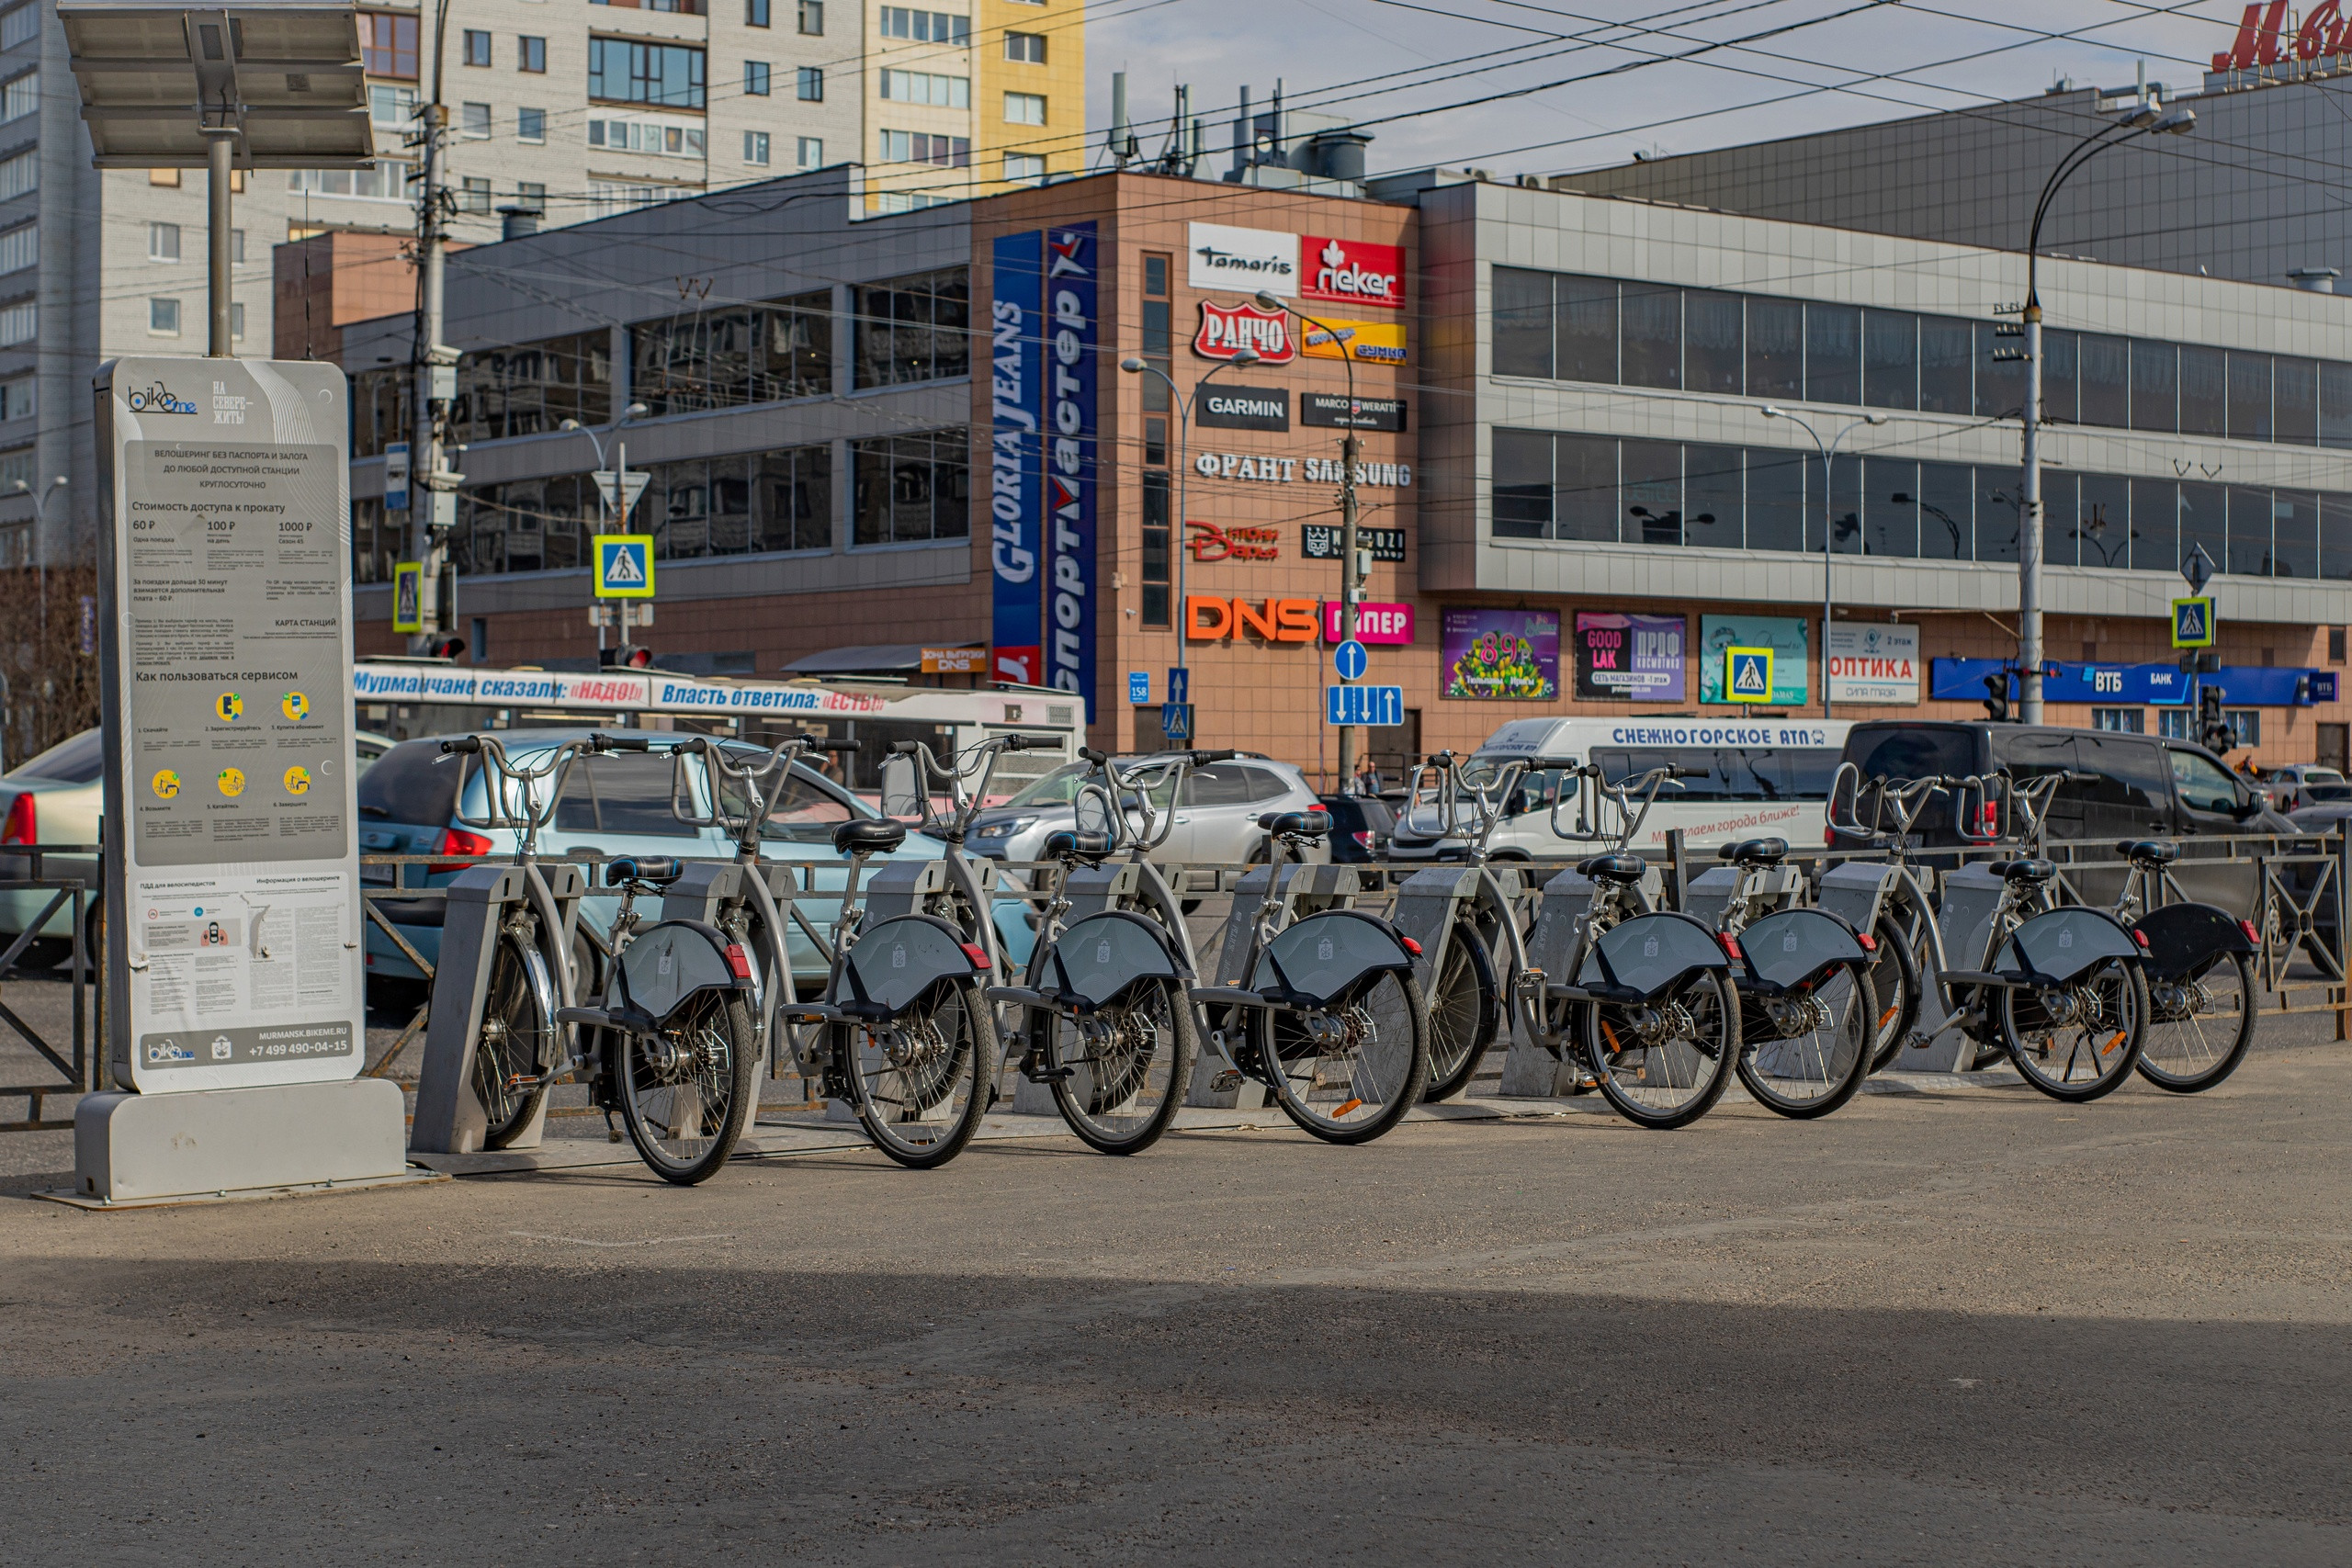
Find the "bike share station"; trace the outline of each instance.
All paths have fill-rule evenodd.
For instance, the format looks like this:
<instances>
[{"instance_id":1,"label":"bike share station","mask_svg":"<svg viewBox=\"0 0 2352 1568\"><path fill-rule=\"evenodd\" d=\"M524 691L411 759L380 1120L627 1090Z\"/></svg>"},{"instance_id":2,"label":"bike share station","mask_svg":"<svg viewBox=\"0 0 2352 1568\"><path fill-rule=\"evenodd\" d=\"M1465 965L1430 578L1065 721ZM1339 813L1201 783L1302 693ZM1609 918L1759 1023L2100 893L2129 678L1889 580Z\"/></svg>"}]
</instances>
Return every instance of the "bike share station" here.
<instances>
[{"instance_id":1,"label":"bike share station","mask_svg":"<svg viewBox=\"0 0 2352 1568\"><path fill-rule=\"evenodd\" d=\"M116 1089L85 1095L75 1113L76 1183L51 1198L92 1209L442 1179L407 1166L402 1094L395 1083L360 1078L366 1042L355 770L346 378L332 364L231 358L227 284L231 169L366 164L372 159L354 12L313 4L240 6L234 13L65 2L59 6L99 166L202 166L210 169L211 353L207 358L124 356L96 373L104 750L105 1044ZM310 72L309 91L288 101L285 69Z\"/></svg>"}]
</instances>

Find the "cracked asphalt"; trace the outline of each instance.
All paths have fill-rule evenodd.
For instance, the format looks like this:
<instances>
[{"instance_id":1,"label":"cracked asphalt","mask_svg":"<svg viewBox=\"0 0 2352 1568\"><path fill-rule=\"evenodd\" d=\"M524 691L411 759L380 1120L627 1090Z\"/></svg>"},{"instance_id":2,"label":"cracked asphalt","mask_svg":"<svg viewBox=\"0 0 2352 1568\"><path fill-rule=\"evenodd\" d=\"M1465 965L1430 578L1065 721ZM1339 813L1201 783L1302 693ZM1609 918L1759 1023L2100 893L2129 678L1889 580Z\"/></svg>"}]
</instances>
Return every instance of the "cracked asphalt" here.
<instances>
[{"instance_id":1,"label":"cracked asphalt","mask_svg":"<svg viewBox=\"0 0 2352 1568\"><path fill-rule=\"evenodd\" d=\"M2352 1559L2352 1223L2346 1217L2352 1050L2316 1043L2261 1049L2223 1089L2182 1100L2135 1084L2099 1104L2066 1108L2020 1089L1865 1097L1817 1124L1731 1105L1681 1134L1641 1133L1601 1115L1406 1127L1366 1149L1329 1149L1287 1131L1185 1134L1125 1161L1056 1138L977 1145L943 1172L908 1173L864 1153L742 1163L689 1192L626 1170L490 1179L329 1198L93 1215L16 1196L0 1201L2 1560L13 1564L493 1562L1093 1563L2339 1563ZM13 1193L51 1183L18 1161Z\"/></svg>"}]
</instances>

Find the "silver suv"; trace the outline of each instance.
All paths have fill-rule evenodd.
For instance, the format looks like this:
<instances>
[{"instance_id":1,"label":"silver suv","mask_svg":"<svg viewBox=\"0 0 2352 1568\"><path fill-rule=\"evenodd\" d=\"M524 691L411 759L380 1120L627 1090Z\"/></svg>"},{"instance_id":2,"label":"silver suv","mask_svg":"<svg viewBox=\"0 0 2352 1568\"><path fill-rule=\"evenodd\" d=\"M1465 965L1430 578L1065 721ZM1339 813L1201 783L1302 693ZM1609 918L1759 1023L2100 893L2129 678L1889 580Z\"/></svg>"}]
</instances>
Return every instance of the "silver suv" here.
<instances>
[{"instance_id":1,"label":"silver suv","mask_svg":"<svg viewBox=\"0 0 2352 1568\"><path fill-rule=\"evenodd\" d=\"M1150 858L1163 863L1239 863L1264 857L1267 838L1257 818L1269 812L1316 810L1319 804L1317 794L1296 766L1250 753L1191 771L1184 779L1182 797L1173 803L1173 821L1167 839ZM1044 840L1053 830L1075 828L1074 797L1091 768L1080 761L1066 765L1032 782L1001 805L979 815L966 841L968 852L1012 863L1042 860ZM1153 798L1156 810L1169 810L1168 785L1163 784ZM1307 858L1319 863L1329 859L1328 846L1317 845Z\"/></svg>"}]
</instances>

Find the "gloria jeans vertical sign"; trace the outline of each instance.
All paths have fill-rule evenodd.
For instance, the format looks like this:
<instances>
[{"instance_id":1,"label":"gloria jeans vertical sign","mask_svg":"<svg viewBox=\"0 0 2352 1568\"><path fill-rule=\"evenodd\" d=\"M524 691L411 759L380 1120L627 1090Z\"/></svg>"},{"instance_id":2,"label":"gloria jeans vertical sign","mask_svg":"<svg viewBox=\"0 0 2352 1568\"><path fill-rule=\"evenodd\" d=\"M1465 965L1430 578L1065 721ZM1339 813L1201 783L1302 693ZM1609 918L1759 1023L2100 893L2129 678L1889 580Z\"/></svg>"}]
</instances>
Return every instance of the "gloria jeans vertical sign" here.
<instances>
[{"instance_id":1,"label":"gloria jeans vertical sign","mask_svg":"<svg viewBox=\"0 0 2352 1568\"><path fill-rule=\"evenodd\" d=\"M1045 684L1081 697L1091 723L1094 709L1097 482L1096 464L1098 285L1096 227L1089 222L1046 230L1045 291L1048 355L1046 368L1050 430L1046 449L1046 559L1050 566L1046 595Z\"/></svg>"},{"instance_id":2,"label":"gloria jeans vertical sign","mask_svg":"<svg viewBox=\"0 0 2352 1568\"><path fill-rule=\"evenodd\" d=\"M991 446L989 477L993 592L990 674L998 680L1037 685L1043 682L1041 578L1041 442L1044 410L1043 234L1034 231L997 237L994 242L990 316Z\"/></svg>"}]
</instances>

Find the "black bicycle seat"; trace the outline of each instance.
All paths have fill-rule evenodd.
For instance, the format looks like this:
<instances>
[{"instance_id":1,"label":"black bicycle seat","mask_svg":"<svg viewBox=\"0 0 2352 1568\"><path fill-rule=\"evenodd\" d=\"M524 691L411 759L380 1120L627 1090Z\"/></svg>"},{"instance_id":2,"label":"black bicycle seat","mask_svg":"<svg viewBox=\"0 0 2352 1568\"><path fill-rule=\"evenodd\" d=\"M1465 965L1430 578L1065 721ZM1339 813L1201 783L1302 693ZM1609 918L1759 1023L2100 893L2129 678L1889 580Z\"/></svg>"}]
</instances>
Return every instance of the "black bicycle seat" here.
<instances>
[{"instance_id":1,"label":"black bicycle seat","mask_svg":"<svg viewBox=\"0 0 2352 1568\"><path fill-rule=\"evenodd\" d=\"M2167 864L2178 860L2181 852L2177 844L2160 840L2143 840L2119 842L2116 846L2116 853L2137 864L2153 865Z\"/></svg>"},{"instance_id":2,"label":"black bicycle seat","mask_svg":"<svg viewBox=\"0 0 2352 1568\"><path fill-rule=\"evenodd\" d=\"M1044 842L1043 851L1046 857L1055 859L1095 859L1106 854L1110 848L1109 835L1105 832L1060 829L1048 834Z\"/></svg>"},{"instance_id":3,"label":"black bicycle seat","mask_svg":"<svg viewBox=\"0 0 2352 1568\"><path fill-rule=\"evenodd\" d=\"M2038 885L2049 882L2055 876L2058 869L2054 862L2043 858L2030 857L1996 862L1990 868L1993 873L2009 881Z\"/></svg>"},{"instance_id":4,"label":"black bicycle seat","mask_svg":"<svg viewBox=\"0 0 2352 1568\"><path fill-rule=\"evenodd\" d=\"M1744 865L1752 864L1775 865L1784 861L1788 852L1787 840L1778 837L1765 837L1728 844L1718 850L1718 858Z\"/></svg>"},{"instance_id":5,"label":"black bicycle seat","mask_svg":"<svg viewBox=\"0 0 2352 1568\"><path fill-rule=\"evenodd\" d=\"M854 819L838 825L831 835L835 851L841 854L887 853L896 851L903 842L908 832L905 824L890 820Z\"/></svg>"},{"instance_id":6,"label":"black bicycle seat","mask_svg":"<svg viewBox=\"0 0 2352 1568\"><path fill-rule=\"evenodd\" d=\"M1257 825L1270 833L1282 837L1319 838L1329 830L1331 818L1320 813L1286 812L1260 815Z\"/></svg>"},{"instance_id":7,"label":"black bicycle seat","mask_svg":"<svg viewBox=\"0 0 2352 1568\"><path fill-rule=\"evenodd\" d=\"M1638 855L1619 852L1590 857L1577 864L1578 873L1593 879L1625 884L1636 883L1642 879L1647 869L1646 863Z\"/></svg>"},{"instance_id":8,"label":"black bicycle seat","mask_svg":"<svg viewBox=\"0 0 2352 1568\"><path fill-rule=\"evenodd\" d=\"M605 873L606 885L614 887L633 882L664 887L678 879L684 869L682 863L675 858L622 857L607 863Z\"/></svg>"}]
</instances>

